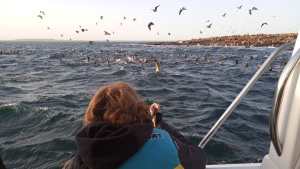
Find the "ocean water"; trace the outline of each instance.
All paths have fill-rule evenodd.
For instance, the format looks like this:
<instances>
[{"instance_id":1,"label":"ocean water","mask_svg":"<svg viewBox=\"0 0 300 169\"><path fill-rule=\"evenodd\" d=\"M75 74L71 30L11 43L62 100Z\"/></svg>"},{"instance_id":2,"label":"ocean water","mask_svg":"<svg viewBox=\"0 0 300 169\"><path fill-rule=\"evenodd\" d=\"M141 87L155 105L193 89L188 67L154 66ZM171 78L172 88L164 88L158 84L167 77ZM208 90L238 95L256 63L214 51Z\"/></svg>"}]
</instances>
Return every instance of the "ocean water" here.
<instances>
[{"instance_id":1,"label":"ocean water","mask_svg":"<svg viewBox=\"0 0 300 169\"><path fill-rule=\"evenodd\" d=\"M200 140L212 126L243 87L274 48L215 47L185 46L152 46L141 43L97 43L93 45L83 42L0 42L0 51L10 51L0 55L0 154L8 168L21 169L48 169L60 168L64 162L72 156L76 149L73 137L81 126L83 114L90 98L98 88L105 84L117 81L124 81L133 85L141 96L148 99L152 99L161 104L161 111L164 115L165 120L179 130L195 144L198 144ZM272 66L272 71L268 71L255 86L205 148L209 164L224 163L259 162L268 151L270 142L268 120L272 107L273 92L282 68L292 52L287 50ZM153 59L158 59L161 63L161 72L156 75ZM148 63L140 63L148 59ZM11 50L18 52L12 54Z\"/></svg>"}]
</instances>

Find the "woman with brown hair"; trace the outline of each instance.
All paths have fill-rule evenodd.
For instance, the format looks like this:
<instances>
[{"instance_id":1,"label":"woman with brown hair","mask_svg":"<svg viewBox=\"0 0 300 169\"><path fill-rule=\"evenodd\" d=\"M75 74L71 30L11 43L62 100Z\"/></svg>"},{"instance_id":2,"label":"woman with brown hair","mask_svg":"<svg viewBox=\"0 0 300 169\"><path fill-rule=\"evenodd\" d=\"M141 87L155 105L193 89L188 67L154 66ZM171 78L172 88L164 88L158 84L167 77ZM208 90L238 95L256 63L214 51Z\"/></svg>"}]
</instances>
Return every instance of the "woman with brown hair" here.
<instances>
[{"instance_id":1,"label":"woman with brown hair","mask_svg":"<svg viewBox=\"0 0 300 169\"><path fill-rule=\"evenodd\" d=\"M121 82L117 82L100 88L91 100L84 115L83 127L76 136L76 142L78 150L75 156L64 164L64 169L154 169L201 169L205 168L206 160L204 152L199 148L191 144L179 133L164 122L163 121L159 112L160 108L158 104L147 105L138 95L135 90L125 83Z\"/></svg>"}]
</instances>

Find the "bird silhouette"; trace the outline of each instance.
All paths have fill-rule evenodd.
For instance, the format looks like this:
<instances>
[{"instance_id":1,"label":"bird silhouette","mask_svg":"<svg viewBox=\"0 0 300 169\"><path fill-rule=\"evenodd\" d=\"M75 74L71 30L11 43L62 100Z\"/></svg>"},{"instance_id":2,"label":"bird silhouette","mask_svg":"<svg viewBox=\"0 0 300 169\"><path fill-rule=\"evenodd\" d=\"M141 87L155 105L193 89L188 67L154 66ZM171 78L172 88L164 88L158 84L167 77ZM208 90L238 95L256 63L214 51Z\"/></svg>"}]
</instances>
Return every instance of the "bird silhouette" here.
<instances>
[{"instance_id":1,"label":"bird silhouette","mask_svg":"<svg viewBox=\"0 0 300 169\"><path fill-rule=\"evenodd\" d=\"M249 15L252 15L252 11L253 10L249 9Z\"/></svg>"},{"instance_id":2,"label":"bird silhouette","mask_svg":"<svg viewBox=\"0 0 300 169\"><path fill-rule=\"evenodd\" d=\"M155 24L152 22L151 21L148 25L148 28L151 32L151 27Z\"/></svg>"},{"instance_id":3,"label":"bird silhouette","mask_svg":"<svg viewBox=\"0 0 300 169\"><path fill-rule=\"evenodd\" d=\"M36 16L42 20L43 18L43 16L39 14L39 15Z\"/></svg>"},{"instance_id":4,"label":"bird silhouette","mask_svg":"<svg viewBox=\"0 0 300 169\"><path fill-rule=\"evenodd\" d=\"M269 25L267 24L269 23L265 22L261 24L261 28L266 25Z\"/></svg>"},{"instance_id":5,"label":"bird silhouette","mask_svg":"<svg viewBox=\"0 0 300 169\"><path fill-rule=\"evenodd\" d=\"M169 31L168 35L171 36L171 33Z\"/></svg>"},{"instance_id":6,"label":"bird silhouette","mask_svg":"<svg viewBox=\"0 0 300 169\"><path fill-rule=\"evenodd\" d=\"M45 16L46 15L44 11L40 11L40 15L41 14Z\"/></svg>"},{"instance_id":7,"label":"bird silhouette","mask_svg":"<svg viewBox=\"0 0 300 169\"><path fill-rule=\"evenodd\" d=\"M136 20L136 18L133 18L134 23Z\"/></svg>"},{"instance_id":8,"label":"bird silhouette","mask_svg":"<svg viewBox=\"0 0 300 169\"><path fill-rule=\"evenodd\" d=\"M241 5L237 7L238 10L242 9L243 5Z\"/></svg>"},{"instance_id":9,"label":"bird silhouette","mask_svg":"<svg viewBox=\"0 0 300 169\"><path fill-rule=\"evenodd\" d=\"M78 30L75 31L78 35L79 31Z\"/></svg>"},{"instance_id":10,"label":"bird silhouette","mask_svg":"<svg viewBox=\"0 0 300 169\"><path fill-rule=\"evenodd\" d=\"M210 28L212 27L212 23L211 23L205 27Z\"/></svg>"},{"instance_id":11,"label":"bird silhouette","mask_svg":"<svg viewBox=\"0 0 300 169\"><path fill-rule=\"evenodd\" d=\"M226 17L227 13L223 13L225 14L222 14L222 17Z\"/></svg>"},{"instance_id":12,"label":"bird silhouette","mask_svg":"<svg viewBox=\"0 0 300 169\"><path fill-rule=\"evenodd\" d=\"M110 36L112 34L107 31L104 31L104 35L106 36Z\"/></svg>"},{"instance_id":13,"label":"bird silhouette","mask_svg":"<svg viewBox=\"0 0 300 169\"><path fill-rule=\"evenodd\" d=\"M184 7L182 7L181 9L180 7L179 14L180 16L184 10L188 10Z\"/></svg>"},{"instance_id":14,"label":"bird silhouette","mask_svg":"<svg viewBox=\"0 0 300 169\"><path fill-rule=\"evenodd\" d=\"M103 16L100 16L100 19L103 20Z\"/></svg>"},{"instance_id":15,"label":"bird silhouette","mask_svg":"<svg viewBox=\"0 0 300 169\"><path fill-rule=\"evenodd\" d=\"M155 8L151 10L154 12L157 12L159 6L160 8L160 5L159 5L158 5L154 7Z\"/></svg>"}]
</instances>

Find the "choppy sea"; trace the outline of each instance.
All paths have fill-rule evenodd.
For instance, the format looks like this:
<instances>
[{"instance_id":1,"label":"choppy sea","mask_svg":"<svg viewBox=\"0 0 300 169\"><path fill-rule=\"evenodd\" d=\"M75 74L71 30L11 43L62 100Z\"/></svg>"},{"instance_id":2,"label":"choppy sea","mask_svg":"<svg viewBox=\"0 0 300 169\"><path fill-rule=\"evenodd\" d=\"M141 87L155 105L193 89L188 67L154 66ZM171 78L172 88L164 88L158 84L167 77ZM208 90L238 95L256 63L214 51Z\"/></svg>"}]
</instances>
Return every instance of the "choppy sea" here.
<instances>
[{"instance_id":1,"label":"choppy sea","mask_svg":"<svg viewBox=\"0 0 300 169\"><path fill-rule=\"evenodd\" d=\"M76 149L73 137L81 126L83 114L91 97L98 88L105 84L117 81L124 81L132 84L145 99L153 99L161 104L161 110L167 122L174 126L196 145L205 134L212 126L243 87L274 48L215 47L187 46L153 46L142 43L129 42L111 43L98 42L93 45L83 42L15 42L0 42L0 50L4 51L0 56L0 154L9 169L49 169L60 168L64 162L72 156ZM224 163L259 162L268 151L270 142L268 121L272 106L273 93L279 76L284 64L289 58L291 51L286 51L272 66L272 70L268 71L259 81L205 148L209 164ZM155 73L154 58L161 62L161 70L159 74Z\"/></svg>"}]
</instances>

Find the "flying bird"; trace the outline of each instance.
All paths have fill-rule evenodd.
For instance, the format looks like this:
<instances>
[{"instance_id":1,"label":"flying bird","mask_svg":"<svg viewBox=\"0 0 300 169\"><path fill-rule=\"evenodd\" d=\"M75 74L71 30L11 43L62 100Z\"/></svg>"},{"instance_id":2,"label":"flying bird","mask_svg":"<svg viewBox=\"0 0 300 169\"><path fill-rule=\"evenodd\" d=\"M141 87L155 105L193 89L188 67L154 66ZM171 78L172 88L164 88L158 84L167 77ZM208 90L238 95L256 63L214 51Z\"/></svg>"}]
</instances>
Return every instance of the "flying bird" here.
<instances>
[{"instance_id":1,"label":"flying bird","mask_svg":"<svg viewBox=\"0 0 300 169\"><path fill-rule=\"evenodd\" d=\"M251 10L253 10L251 11L258 10L258 8L254 6L254 8L253 6Z\"/></svg>"},{"instance_id":2,"label":"flying bird","mask_svg":"<svg viewBox=\"0 0 300 169\"><path fill-rule=\"evenodd\" d=\"M136 20L136 18L133 18L134 23Z\"/></svg>"},{"instance_id":3,"label":"flying bird","mask_svg":"<svg viewBox=\"0 0 300 169\"><path fill-rule=\"evenodd\" d=\"M158 8L160 5L158 5L154 7L155 8L151 10L154 12L157 12Z\"/></svg>"},{"instance_id":4,"label":"flying bird","mask_svg":"<svg viewBox=\"0 0 300 169\"><path fill-rule=\"evenodd\" d=\"M75 31L78 35L79 31L78 30Z\"/></svg>"},{"instance_id":5,"label":"flying bird","mask_svg":"<svg viewBox=\"0 0 300 169\"><path fill-rule=\"evenodd\" d=\"M83 28L80 30L83 32L85 32L85 29Z\"/></svg>"},{"instance_id":6,"label":"flying bird","mask_svg":"<svg viewBox=\"0 0 300 169\"><path fill-rule=\"evenodd\" d=\"M222 14L222 17L226 17L227 13L223 13L225 14Z\"/></svg>"},{"instance_id":7,"label":"flying bird","mask_svg":"<svg viewBox=\"0 0 300 169\"><path fill-rule=\"evenodd\" d=\"M148 28L151 32L151 27L155 24L152 22L151 21L148 25Z\"/></svg>"},{"instance_id":8,"label":"flying bird","mask_svg":"<svg viewBox=\"0 0 300 169\"><path fill-rule=\"evenodd\" d=\"M188 10L184 7L182 7L181 9L180 7L179 14L180 16L181 14L184 10Z\"/></svg>"},{"instance_id":9,"label":"flying bird","mask_svg":"<svg viewBox=\"0 0 300 169\"><path fill-rule=\"evenodd\" d=\"M110 36L112 34L107 31L104 31L104 35L106 36Z\"/></svg>"},{"instance_id":10,"label":"flying bird","mask_svg":"<svg viewBox=\"0 0 300 169\"><path fill-rule=\"evenodd\" d=\"M210 28L211 28L212 24L211 22L210 24L205 27Z\"/></svg>"},{"instance_id":11,"label":"flying bird","mask_svg":"<svg viewBox=\"0 0 300 169\"><path fill-rule=\"evenodd\" d=\"M40 15L41 14L45 16L45 12L44 11L40 11Z\"/></svg>"},{"instance_id":12,"label":"flying bird","mask_svg":"<svg viewBox=\"0 0 300 169\"><path fill-rule=\"evenodd\" d=\"M249 9L249 15L252 15L252 11L253 10Z\"/></svg>"},{"instance_id":13,"label":"flying bird","mask_svg":"<svg viewBox=\"0 0 300 169\"><path fill-rule=\"evenodd\" d=\"M241 5L237 7L238 10L242 9L243 5Z\"/></svg>"},{"instance_id":14,"label":"flying bird","mask_svg":"<svg viewBox=\"0 0 300 169\"><path fill-rule=\"evenodd\" d=\"M269 23L265 22L261 24L261 28L266 25L269 25L267 24Z\"/></svg>"},{"instance_id":15,"label":"flying bird","mask_svg":"<svg viewBox=\"0 0 300 169\"><path fill-rule=\"evenodd\" d=\"M200 34L203 34L203 32L204 31L200 30Z\"/></svg>"},{"instance_id":16,"label":"flying bird","mask_svg":"<svg viewBox=\"0 0 300 169\"><path fill-rule=\"evenodd\" d=\"M42 21L43 17L42 15L41 15L37 15L37 17L39 17Z\"/></svg>"},{"instance_id":17,"label":"flying bird","mask_svg":"<svg viewBox=\"0 0 300 169\"><path fill-rule=\"evenodd\" d=\"M103 20L103 16L100 16L100 19Z\"/></svg>"},{"instance_id":18,"label":"flying bird","mask_svg":"<svg viewBox=\"0 0 300 169\"><path fill-rule=\"evenodd\" d=\"M171 36L171 33L169 31L168 35Z\"/></svg>"},{"instance_id":19,"label":"flying bird","mask_svg":"<svg viewBox=\"0 0 300 169\"><path fill-rule=\"evenodd\" d=\"M123 19L126 20L127 19L124 15Z\"/></svg>"},{"instance_id":20,"label":"flying bird","mask_svg":"<svg viewBox=\"0 0 300 169\"><path fill-rule=\"evenodd\" d=\"M50 30L50 27L48 25L47 30Z\"/></svg>"},{"instance_id":21,"label":"flying bird","mask_svg":"<svg viewBox=\"0 0 300 169\"><path fill-rule=\"evenodd\" d=\"M209 20L204 21L207 23L208 23L211 21Z\"/></svg>"}]
</instances>

